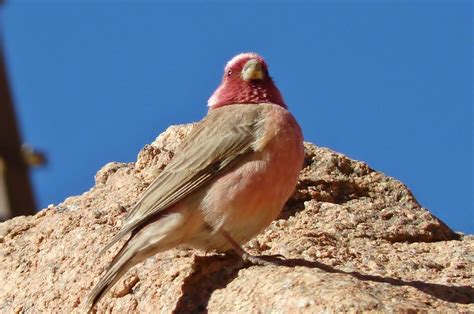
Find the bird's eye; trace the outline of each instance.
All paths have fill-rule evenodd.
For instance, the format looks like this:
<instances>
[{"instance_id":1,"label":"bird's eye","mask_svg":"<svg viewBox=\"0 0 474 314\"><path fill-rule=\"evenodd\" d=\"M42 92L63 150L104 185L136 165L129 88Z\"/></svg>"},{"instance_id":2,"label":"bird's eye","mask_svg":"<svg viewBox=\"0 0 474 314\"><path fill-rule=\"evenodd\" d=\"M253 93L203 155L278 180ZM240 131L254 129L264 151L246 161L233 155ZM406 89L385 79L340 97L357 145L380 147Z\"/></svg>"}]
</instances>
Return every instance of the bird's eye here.
<instances>
[{"instance_id":1,"label":"bird's eye","mask_svg":"<svg viewBox=\"0 0 474 314\"><path fill-rule=\"evenodd\" d=\"M227 73L227 75L228 77L232 75L232 71L230 69Z\"/></svg>"}]
</instances>

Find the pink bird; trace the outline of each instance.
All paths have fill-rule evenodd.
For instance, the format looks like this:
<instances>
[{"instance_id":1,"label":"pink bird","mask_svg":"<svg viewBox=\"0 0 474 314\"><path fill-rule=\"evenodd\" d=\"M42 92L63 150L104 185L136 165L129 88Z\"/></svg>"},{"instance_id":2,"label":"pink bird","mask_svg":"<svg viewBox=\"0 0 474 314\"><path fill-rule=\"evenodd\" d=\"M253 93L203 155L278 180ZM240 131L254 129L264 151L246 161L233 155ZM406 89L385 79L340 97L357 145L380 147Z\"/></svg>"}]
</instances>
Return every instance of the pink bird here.
<instances>
[{"instance_id":1,"label":"pink bird","mask_svg":"<svg viewBox=\"0 0 474 314\"><path fill-rule=\"evenodd\" d=\"M244 53L236 56L227 63L221 84L208 101L209 111L207 116L195 126L169 164L146 190L130 212L121 230L102 251L107 250L124 237L130 235L88 297L86 304L87 311L91 310L101 298L131 267L155 254L181 245L211 251L225 252L234 251L245 260L260 263L258 257L249 255L241 246L259 233L275 219L294 190L303 162L304 153L302 133L298 123L289 111L279 91L269 75L267 64L262 57L254 53Z\"/></svg>"}]
</instances>

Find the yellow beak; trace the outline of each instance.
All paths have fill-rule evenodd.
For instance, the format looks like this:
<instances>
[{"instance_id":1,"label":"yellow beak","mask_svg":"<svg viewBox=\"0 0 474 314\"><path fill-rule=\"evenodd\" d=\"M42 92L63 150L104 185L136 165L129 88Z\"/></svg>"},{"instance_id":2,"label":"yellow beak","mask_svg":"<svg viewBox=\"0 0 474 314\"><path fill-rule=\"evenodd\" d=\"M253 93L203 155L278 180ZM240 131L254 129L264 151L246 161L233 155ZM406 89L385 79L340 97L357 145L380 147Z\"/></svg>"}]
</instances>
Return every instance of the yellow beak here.
<instances>
[{"instance_id":1,"label":"yellow beak","mask_svg":"<svg viewBox=\"0 0 474 314\"><path fill-rule=\"evenodd\" d=\"M250 59L244 66L241 73L243 79L247 81L252 80L261 80L264 78L264 74L261 63L258 60L254 59Z\"/></svg>"}]
</instances>

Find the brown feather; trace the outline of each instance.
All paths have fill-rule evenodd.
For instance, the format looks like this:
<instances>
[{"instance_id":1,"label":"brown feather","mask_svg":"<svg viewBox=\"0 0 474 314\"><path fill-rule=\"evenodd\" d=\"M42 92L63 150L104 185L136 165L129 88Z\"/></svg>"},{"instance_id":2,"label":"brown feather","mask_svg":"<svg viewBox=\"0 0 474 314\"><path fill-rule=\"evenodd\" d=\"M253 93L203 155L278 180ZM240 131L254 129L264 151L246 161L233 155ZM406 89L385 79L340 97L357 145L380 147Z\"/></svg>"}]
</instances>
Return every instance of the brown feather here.
<instances>
[{"instance_id":1,"label":"brown feather","mask_svg":"<svg viewBox=\"0 0 474 314\"><path fill-rule=\"evenodd\" d=\"M200 122L194 127L183 145L168 165L145 191L129 214L121 230L115 235L100 253L104 252L129 233L134 230L191 193L219 174L230 166L232 162L244 154L254 151L254 145L258 140L259 131L262 111L265 106L249 106L244 104L230 106L213 110ZM231 125L228 121L235 121ZM219 133L219 137L214 136Z\"/></svg>"}]
</instances>

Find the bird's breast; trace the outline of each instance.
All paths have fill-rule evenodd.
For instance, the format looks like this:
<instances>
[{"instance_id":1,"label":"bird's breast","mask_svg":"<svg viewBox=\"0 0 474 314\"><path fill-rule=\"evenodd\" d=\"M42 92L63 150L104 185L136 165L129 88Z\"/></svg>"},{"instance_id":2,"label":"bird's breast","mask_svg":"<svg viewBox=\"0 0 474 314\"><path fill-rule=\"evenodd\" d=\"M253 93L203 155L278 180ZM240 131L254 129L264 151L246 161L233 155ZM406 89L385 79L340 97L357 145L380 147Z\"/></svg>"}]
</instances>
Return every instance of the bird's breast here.
<instances>
[{"instance_id":1,"label":"bird's breast","mask_svg":"<svg viewBox=\"0 0 474 314\"><path fill-rule=\"evenodd\" d=\"M202 204L205 221L216 228L223 228L239 243L245 243L260 232L278 216L283 206L293 192L302 166L304 154L303 140L300 128L293 116L286 109L273 105L264 105L269 107L264 111L254 146L254 152L242 157L232 169L222 175L210 185Z\"/></svg>"}]
</instances>

